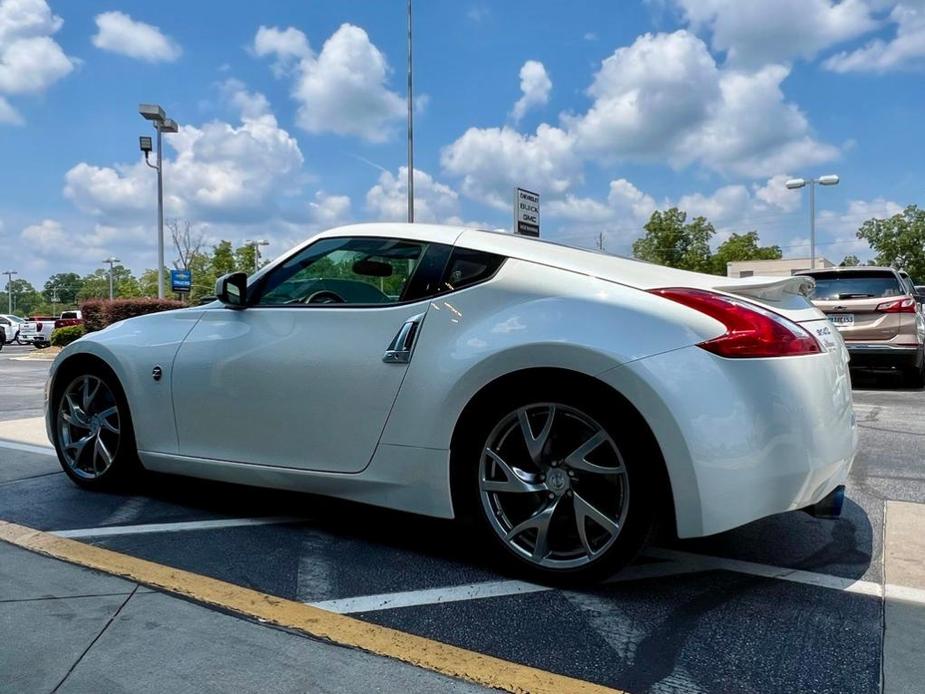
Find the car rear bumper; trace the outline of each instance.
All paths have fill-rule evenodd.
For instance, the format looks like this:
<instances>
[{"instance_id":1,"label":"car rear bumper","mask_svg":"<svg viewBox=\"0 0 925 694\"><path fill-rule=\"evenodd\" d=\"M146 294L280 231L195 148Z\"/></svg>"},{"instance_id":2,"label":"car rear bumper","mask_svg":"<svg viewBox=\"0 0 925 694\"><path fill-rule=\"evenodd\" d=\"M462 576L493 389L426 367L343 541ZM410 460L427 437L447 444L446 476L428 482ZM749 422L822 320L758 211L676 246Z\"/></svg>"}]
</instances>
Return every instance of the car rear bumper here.
<instances>
[{"instance_id":1,"label":"car rear bumper","mask_svg":"<svg viewBox=\"0 0 925 694\"><path fill-rule=\"evenodd\" d=\"M818 355L769 359L723 359L695 346L640 360L610 371L600 376L632 401L652 428L666 462L675 506L678 535L683 538L715 534L772 514L804 508L823 499L838 486L845 483L859 443L844 350Z\"/></svg>"},{"instance_id":2,"label":"car rear bumper","mask_svg":"<svg viewBox=\"0 0 925 694\"><path fill-rule=\"evenodd\" d=\"M896 346L890 345L856 344L847 343L847 347L851 358L850 366L855 367L921 367L924 353L921 346Z\"/></svg>"}]
</instances>

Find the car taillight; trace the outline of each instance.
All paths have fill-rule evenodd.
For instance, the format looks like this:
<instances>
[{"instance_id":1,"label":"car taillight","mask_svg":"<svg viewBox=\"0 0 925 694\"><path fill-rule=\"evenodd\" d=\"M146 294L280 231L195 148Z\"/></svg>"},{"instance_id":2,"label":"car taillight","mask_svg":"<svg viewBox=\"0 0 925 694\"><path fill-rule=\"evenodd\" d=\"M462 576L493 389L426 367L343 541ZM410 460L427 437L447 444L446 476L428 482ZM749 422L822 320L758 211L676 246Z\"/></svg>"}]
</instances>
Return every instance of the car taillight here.
<instances>
[{"instance_id":1,"label":"car taillight","mask_svg":"<svg viewBox=\"0 0 925 694\"><path fill-rule=\"evenodd\" d=\"M37 331L41 331L42 329L42 324L43 323L40 322L36 323L36 329Z\"/></svg>"},{"instance_id":2,"label":"car taillight","mask_svg":"<svg viewBox=\"0 0 925 694\"><path fill-rule=\"evenodd\" d=\"M879 304L875 310L882 313L916 313L916 302L914 298L910 297L899 297L899 298Z\"/></svg>"},{"instance_id":3,"label":"car taillight","mask_svg":"<svg viewBox=\"0 0 925 694\"><path fill-rule=\"evenodd\" d=\"M730 358L750 358L792 356L820 353L822 349L814 337L799 325L778 314L757 305L711 291L688 288L651 289L650 292L684 305L707 315L722 323L726 329L725 334L698 344L698 346L720 356Z\"/></svg>"}]
</instances>

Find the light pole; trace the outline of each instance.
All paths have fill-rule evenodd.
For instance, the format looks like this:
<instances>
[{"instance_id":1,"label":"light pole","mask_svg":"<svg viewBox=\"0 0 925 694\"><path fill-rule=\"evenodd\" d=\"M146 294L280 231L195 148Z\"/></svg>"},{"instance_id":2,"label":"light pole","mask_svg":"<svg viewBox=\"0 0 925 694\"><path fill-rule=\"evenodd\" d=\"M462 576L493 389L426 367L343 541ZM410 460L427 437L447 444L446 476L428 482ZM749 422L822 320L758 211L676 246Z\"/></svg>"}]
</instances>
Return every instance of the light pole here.
<instances>
[{"instance_id":1,"label":"light pole","mask_svg":"<svg viewBox=\"0 0 925 694\"><path fill-rule=\"evenodd\" d=\"M178 133L178 126L175 120L167 118L163 108L155 104L140 104L139 113L147 120L151 121L157 134L156 141L157 163L153 166L148 160L148 156L151 150L151 142L149 137L143 137L139 139L140 149L144 152L146 165L157 170L158 238L158 298L164 299L164 244L163 221L163 177L162 154L162 133Z\"/></svg>"},{"instance_id":2,"label":"light pole","mask_svg":"<svg viewBox=\"0 0 925 694\"><path fill-rule=\"evenodd\" d=\"M412 0L408 0L407 4L408 20L408 51L407 90L407 134L408 140L407 144L408 154L408 189L407 216L409 224L414 222L414 187L413 140L413 91L412 68Z\"/></svg>"},{"instance_id":3,"label":"light pole","mask_svg":"<svg viewBox=\"0 0 925 694\"><path fill-rule=\"evenodd\" d=\"M799 189L809 184L810 214L810 224L811 262L810 269L815 269L815 188L816 184L828 186L839 184L839 176L833 174L810 179L796 178L787 180L785 184L788 189Z\"/></svg>"},{"instance_id":4,"label":"light pole","mask_svg":"<svg viewBox=\"0 0 925 694\"><path fill-rule=\"evenodd\" d=\"M8 270L1 273L8 276L7 293L8 291L8 313L12 315L13 306L12 299L12 276L18 274L18 271Z\"/></svg>"},{"instance_id":5,"label":"light pole","mask_svg":"<svg viewBox=\"0 0 925 694\"><path fill-rule=\"evenodd\" d=\"M114 297L113 290L113 281L114 263L120 262L120 259L113 256L111 256L101 261L104 263L108 263L110 267L109 272L109 300L112 301Z\"/></svg>"},{"instance_id":6,"label":"light pole","mask_svg":"<svg viewBox=\"0 0 925 694\"><path fill-rule=\"evenodd\" d=\"M265 240L245 240L244 244L254 248L254 272L259 271L259 259L260 255L259 246L269 246L269 241Z\"/></svg>"}]
</instances>

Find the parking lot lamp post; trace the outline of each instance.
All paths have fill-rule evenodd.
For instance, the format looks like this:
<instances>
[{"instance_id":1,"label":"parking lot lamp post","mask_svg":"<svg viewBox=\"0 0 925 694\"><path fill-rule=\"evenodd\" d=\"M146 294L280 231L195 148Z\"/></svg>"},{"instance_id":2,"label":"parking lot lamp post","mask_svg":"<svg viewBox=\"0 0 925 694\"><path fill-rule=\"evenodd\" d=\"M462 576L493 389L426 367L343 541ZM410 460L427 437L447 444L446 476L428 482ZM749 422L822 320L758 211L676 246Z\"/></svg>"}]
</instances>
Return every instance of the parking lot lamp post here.
<instances>
[{"instance_id":1,"label":"parking lot lamp post","mask_svg":"<svg viewBox=\"0 0 925 694\"><path fill-rule=\"evenodd\" d=\"M245 240L244 245L254 247L254 272L256 273L259 269L259 261L260 255L259 246L269 246L269 241L265 240Z\"/></svg>"},{"instance_id":2,"label":"parking lot lamp post","mask_svg":"<svg viewBox=\"0 0 925 694\"><path fill-rule=\"evenodd\" d=\"M140 104L139 113L147 120L151 121L157 134L156 139L156 165L152 165L148 160L148 156L151 150L150 138L140 138L140 146L145 155L145 162L157 171L158 237L157 241L158 255L158 298L164 299L164 244L163 221L163 177L162 154L162 133L178 133L178 125L173 119L167 118L163 108L155 104Z\"/></svg>"},{"instance_id":3,"label":"parking lot lamp post","mask_svg":"<svg viewBox=\"0 0 925 694\"><path fill-rule=\"evenodd\" d=\"M408 33L407 68L407 147L408 151L407 192L407 219L409 223L414 223L414 174L413 151L413 80L412 69L413 65L412 38L412 0L407 0Z\"/></svg>"},{"instance_id":4,"label":"parking lot lamp post","mask_svg":"<svg viewBox=\"0 0 925 694\"><path fill-rule=\"evenodd\" d=\"M827 175L814 179L795 178L787 180L785 184L788 189L798 189L808 185L809 189L810 211L810 246L811 262L810 269L815 269L815 184L828 186L839 184L839 176L834 175Z\"/></svg>"},{"instance_id":5,"label":"parking lot lamp post","mask_svg":"<svg viewBox=\"0 0 925 694\"><path fill-rule=\"evenodd\" d=\"M1 273L7 275L8 279L7 287L8 299L8 313L12 314L13 310L12 293L12 276L18 274L18 271L8 270Z\"/></svg>"},{"instance_id":6,"label":"parking lot lamp post","mask_svg":"<svg viewBox=\"0 0 925 694\"><path fill-rule=\"evenodd\" d=\"M111 256L101 261L104 263L108 263L110 267L109 268L109 300L112 301L114 297L113 290L113 283L114 263L120 262L120 259L113 256Z\"/></svg>"}]
</instances>

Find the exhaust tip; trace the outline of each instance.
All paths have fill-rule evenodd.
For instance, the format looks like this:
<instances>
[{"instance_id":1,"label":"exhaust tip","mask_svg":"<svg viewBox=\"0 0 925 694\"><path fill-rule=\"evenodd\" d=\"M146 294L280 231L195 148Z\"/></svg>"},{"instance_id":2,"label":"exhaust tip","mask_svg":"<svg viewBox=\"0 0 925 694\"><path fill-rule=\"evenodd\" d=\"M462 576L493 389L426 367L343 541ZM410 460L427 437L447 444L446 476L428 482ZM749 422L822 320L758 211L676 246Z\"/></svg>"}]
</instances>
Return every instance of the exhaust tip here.
<instances>
[{"instance_id":1,"label":"exhaust tip","mask_svg":"<svg viewBox=\"0 0 925 694\"><path fill-rule=\"evenodd\" d=\"M816 518L829 519L835 519L841 516L845 498L845 485L840 485L818 502L804 509L807 513Z\"/></svg>"}]
</instances>

